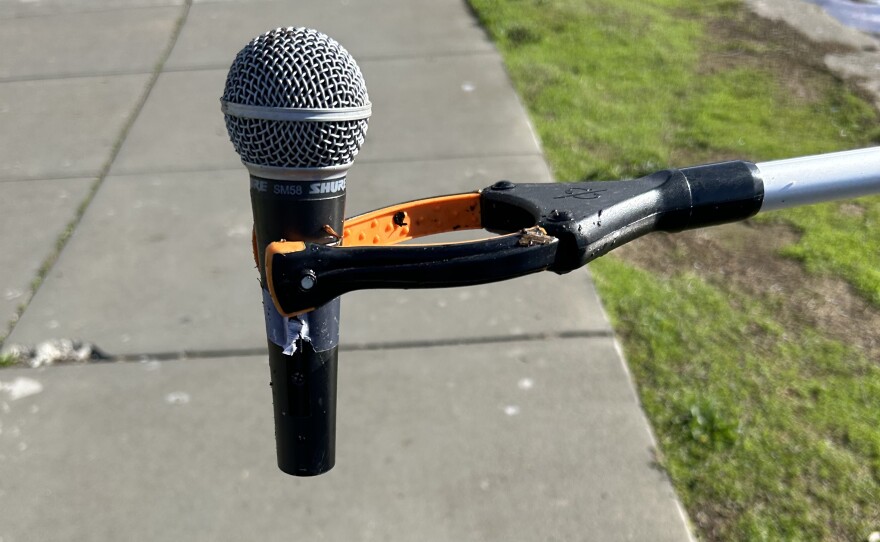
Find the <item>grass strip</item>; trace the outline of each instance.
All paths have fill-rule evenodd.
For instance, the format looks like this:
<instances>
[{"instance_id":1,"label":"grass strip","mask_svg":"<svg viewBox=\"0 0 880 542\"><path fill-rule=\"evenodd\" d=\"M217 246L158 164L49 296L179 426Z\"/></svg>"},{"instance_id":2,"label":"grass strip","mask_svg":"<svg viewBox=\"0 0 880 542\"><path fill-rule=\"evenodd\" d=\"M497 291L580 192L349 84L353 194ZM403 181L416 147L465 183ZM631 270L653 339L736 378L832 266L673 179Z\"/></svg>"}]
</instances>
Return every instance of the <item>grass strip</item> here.
<instances>
[{"instance_id":1,"label":"grass strip","mask_svg":"<svg viewBox=\"0 0 880 542\"><path fill-rule=\"evenodd\" d=\"M511 78L527 105L556 178L566 181L636 177L669 165L685 165L732 158L760 161L870 146L880 138L877 115L871 105L817 65L825 52L786 29L751 17L738 2L727 0L622 0L472 0L475 11L504 55ZM852 208L838 204L777 213L772 219L796 226L805 236L784 254L800 259L811 272L836 274L847 280L867 299L880 307L880 236L873 235L880 199L874 196L858 204L866 211L853 217Z\"/></svg>"},{"instance_id":2,"label":"grass strip","mask_svg":"<svg viewBox=\"0 0 880 542\"><path fill-rule=\"evenodd\" d=\"M864 540L880 527L880 431L876 426L880 380L876 360L797 319L781 316L785 302L710 283L687 269L672 270L661 278L611 256L592 264L597 284L623 342L642 400L660 441L662 461L704 540ZM504 56L511 79L526 104L556 178L566 180L632 178L669 165L682 166L734 157L759 161L867 146L877 140L877 115L872 106L822 67L824 51L780 24L757 19L733 0L471 0L472 7ZM765 220L795 225L801 237L782 252L803 261L808 270L845 278L865 297L877 303L880 260L876 222L879 197L835 204L778 212Z\"/></svg>"},{"instance_id":3,"label":"grass strip","mask_svg":"<svg viewBox=\"0 0 880 542\"><path fill-rule=\"evenodd\" d=\"M880 525L880 507L876 506L880 480L880 434L876 426L876 413L880 411L880 368L856 351L809 328L794 330L781 328L767 308L752 299L713 286L688 273L664 280L612 258L604 258L591 265L616 330L626 345L629 366L639 386L642 402L658 436L665 465L694 521L702 528L704 537L711 540L863 540Z\"/></svg>"}]
</instances>

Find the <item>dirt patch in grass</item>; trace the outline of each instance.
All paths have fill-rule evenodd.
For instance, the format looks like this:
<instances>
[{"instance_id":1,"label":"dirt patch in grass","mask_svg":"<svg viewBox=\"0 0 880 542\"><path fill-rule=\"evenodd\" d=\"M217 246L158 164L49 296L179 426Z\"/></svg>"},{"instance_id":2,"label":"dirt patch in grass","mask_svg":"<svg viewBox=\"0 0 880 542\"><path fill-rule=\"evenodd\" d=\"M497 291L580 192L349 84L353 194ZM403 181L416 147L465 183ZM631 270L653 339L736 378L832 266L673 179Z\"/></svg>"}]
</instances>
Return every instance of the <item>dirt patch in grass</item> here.
<instances>
[{"instance_id":1,"label":"dirt patch in grass","mask_svg":"<svg viewBox=\"0 0 880 542\"><path fill-rule=\"evenodd\" d=\"M785 225L751 221L677 234L654 234L617 250L616 254L628 262L666 277L681 272L694 272L714 285L735 290L761 299L777 309L780 323L786 326L810 326L864 352L871 359L880 360L880 311L861 296L845 281L837 277L809 274L800 262L780 255L782 249L797 242L800 236L795 229ZM843 45L813 43L784 23L761 18L749 12L739 12L710 20L708 34L717 38L701 57L700 72L709 75L743 67L760 69L775 73L792 97L807 104L822 99L830 85L840 84L840 79L828 71L824 63L825 55L852 52ZM855 202L841 206L840 212L857 216L865 210ZM690 163L688 153L684 150L673 157L683 165ZM712 160L736 159L741 157L721 153L708 156Z\"/></svg>"},{"instance_id":2,"label":"dirt patch in grass","mask_svg":"<svg viewBox=\"0 0 880 542\"><path fill-rule=\"evenodd\" d=\"M700 71L704 73L715 73L742 66L763 69L777 74L794 96L805 101L814 101L821 98L816 85L817 76L826 79L836 78L825 67L824 61L825 55L851 53L852 49L840 44L812 42L783 22L764 19L750 12L740 12L730 16L708 21L709 34L717 38L715 47L706 51L701 59Z\"/></svg>"},{"instance_id":3,"label":"dirt patch in grass","mask_svg":"<svg viewBox=\"0 0 880 542\"><path fill-rule=\"evenodd\" d=\"M810 326L833 338L859 349L870 359L880 360L880 311L861 297L848 283L838 278L807 273L799 262L780 256L779 250L798 241L798 234L789 226L748 221L740 223L674 234L653 234L617 249L615 254L636 266L667 277L683 272L692 272L716 286L741 292L760 299L775 308L778 321L786 327Z\"/></svg>"}]
</instances>

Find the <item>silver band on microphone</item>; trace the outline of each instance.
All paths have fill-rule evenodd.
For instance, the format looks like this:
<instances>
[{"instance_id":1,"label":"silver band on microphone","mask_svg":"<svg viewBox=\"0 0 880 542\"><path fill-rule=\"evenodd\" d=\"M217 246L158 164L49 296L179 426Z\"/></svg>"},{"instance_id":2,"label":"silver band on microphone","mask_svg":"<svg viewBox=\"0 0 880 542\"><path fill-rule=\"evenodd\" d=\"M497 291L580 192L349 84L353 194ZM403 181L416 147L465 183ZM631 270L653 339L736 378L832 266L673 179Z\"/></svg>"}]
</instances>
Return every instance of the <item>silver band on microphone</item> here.
<instances>
[{"instance_id":1,"label":"silver band on microphone","mask_svg":"<svg viewBox=\"0 0 880 542\"><path fill-rule=\"evenodd\" d=\"M353 162L344 164L318 168L302 168L280 167L260 165L247 162L242 159L242 162L248 170L251 175L265 179L285 181L326 181L344 178Z\"/></svg>"},{"instance_id":2,"label":"silver band on microphone","mask_svg":"<svg viewBox=\"0 0 880 542\"><path fill-rule=\"evenodd\" d=\"M235 117L278 121L301 122L329 122L354 121L366 119L371 116L371 103L368 102L362 106L338 108L295 108L269 107L239 104L225 101L221 99L221 109L224 114Z\"/></svg>"}]
</instances>

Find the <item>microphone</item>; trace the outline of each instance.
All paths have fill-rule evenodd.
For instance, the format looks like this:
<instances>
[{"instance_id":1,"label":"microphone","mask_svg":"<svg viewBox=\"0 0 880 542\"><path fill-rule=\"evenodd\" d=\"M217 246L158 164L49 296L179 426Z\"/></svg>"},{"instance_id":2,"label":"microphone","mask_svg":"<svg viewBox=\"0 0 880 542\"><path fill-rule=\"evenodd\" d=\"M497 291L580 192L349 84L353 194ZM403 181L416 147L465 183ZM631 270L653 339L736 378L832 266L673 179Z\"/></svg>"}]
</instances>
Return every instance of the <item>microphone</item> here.
<instances>
[{"instance_id":1,"label":"microphone","mask_svg":"<svg viewBox=\"0 0 880 542\"><path fill-rule=\"evenodd\" d=\"M250 191L254 221L254 251L262 285L274 411L277 459L281 471L296 476L313 476L329 471L335 464L336 385L340 307L339 298L302 315L287 318L279 310L268 291L265 252L271 242L285 240L332 245L340 242L344 215L346 174L363 143L371 108L364 79L355 61L339 43L314 29L288 27L274 29L253 39L238 53L229 70L221 103L230 140L250 175ZM305 270L297 283L303 292L315 287L317 277Z\"/></svg>"}]
</instances>

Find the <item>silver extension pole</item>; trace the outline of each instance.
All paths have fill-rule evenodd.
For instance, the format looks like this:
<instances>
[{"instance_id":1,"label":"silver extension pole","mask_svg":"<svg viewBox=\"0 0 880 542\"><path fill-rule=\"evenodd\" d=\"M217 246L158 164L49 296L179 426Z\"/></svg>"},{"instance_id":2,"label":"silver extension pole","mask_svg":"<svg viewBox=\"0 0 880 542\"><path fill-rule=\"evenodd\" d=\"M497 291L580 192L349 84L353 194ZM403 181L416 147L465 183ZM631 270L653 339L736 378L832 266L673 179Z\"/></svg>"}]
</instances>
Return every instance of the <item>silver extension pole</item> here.
<instances>
[{"instance_id":1,"label":"silver extension pole","mask_svg":"<svg viewBox=\"0 0 880 542\"><path fill-rule=\"evenodd\" d=\"M880 193L880 146L863 149L766 162L756 164L763 180L765 194L761 212L822 202L837 199L844 199Z\"/></svg>"}]
</instances>

